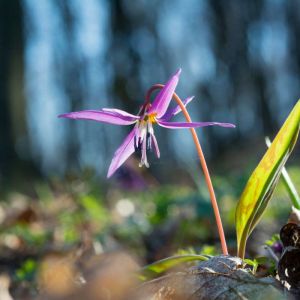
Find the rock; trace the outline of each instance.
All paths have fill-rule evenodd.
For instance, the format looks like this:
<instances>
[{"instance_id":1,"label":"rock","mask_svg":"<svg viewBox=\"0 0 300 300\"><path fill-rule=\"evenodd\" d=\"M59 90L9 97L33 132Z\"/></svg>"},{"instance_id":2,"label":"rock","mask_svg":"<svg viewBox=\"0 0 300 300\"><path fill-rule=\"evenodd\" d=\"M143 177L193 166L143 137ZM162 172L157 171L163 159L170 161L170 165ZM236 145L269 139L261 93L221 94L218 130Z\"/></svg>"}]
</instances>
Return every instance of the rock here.
<instances>
[{"instance_id":1,"label":"rock","mask_svg":"<svg viewBox=\"0 0 300 300\"><path fill-rule=\"evenodd\" d=\"M215 299L222 300L228 299L232 300L237 299L256 299L254 300L264 299L281 300L286 298L282 292L277 288L275 279L271 277L263 278L257 278L247 269L242 269L242 261L240 258L228 256L216 256L205 262L201 262L198 266L190 268L185 271L173 273L145 283L140 286L136 292L130 299L141 300L211 300Z\"/></svg>"}]
</instances>

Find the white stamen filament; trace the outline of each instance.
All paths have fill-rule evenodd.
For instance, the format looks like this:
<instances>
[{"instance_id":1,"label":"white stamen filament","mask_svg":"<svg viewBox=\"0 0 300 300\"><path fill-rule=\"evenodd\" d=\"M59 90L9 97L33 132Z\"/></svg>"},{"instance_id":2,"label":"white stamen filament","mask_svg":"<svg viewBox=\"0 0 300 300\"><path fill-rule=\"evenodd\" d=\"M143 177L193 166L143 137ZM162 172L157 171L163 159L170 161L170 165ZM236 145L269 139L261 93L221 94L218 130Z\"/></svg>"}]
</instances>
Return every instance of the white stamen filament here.
<instances>
[{"instance_id":1,"label":"white stamen filament","mask_svg":"<svg viewBox=\"0 0 300 300\"><path fill-rule=\"evenodd\" d=\"M154 134L155 133L151 134L151 137L152 143L154 146L154 151L158 159L159 157L160 159L160 152L156 138Z\"/></svg>"},{"instance_id":2,"label":"white stamen filament","mask_svg":"<svg viewBox=\"0 0 300 300\"><path fill-rule=\"evenodd\" d=\"M152 127L152 122L147 121L149 122L147 122L148 126L148 131L150 134L150 135L154 134L153 125Z\"/></svg>"},{"instance_id":3,"label":"white stamen filament","mask_svg":"<svg viewBox=\"0 0 300 300\"><path fill-rule=\"evenodd\" d=\"M153 124L152 126L153 118L149 118L149 119L144 118L143 121L138 122L137 127L138 125L138 130L135 141L135 146L137 149L141 149L142 154L140 164L139 162L139 167L142 167L144 164L148 169L149 165L147 158L147 149L152 149L153 143L154 145L154 149L157 156L158 157L160 156L158 147L156 139L154 135Z\"/></svg>"},{"instance_id":4,"label":"white stamen filament","mask_svg":"<svg viewBox=\"0 0 300 300\"><path fill-rule=\"evenodd\" d=\"M147 160L147 123L142 123L142 121L139 125L139 130L137 139L138 141L138 145L141 146L142 155L141 160L140 164L139 162L139 167L142 167L144 164L148 169L149 165L149 164Z\"/></svg>"},{"instance_id":5,"label":"white stamen filament","mask_svg":"<svg viewBox=\"0 0 300 300\"><path fill-rule=\"evenodd\" d=\"M142 154L141 161L139 165L139 167L142 167L144 165L148 168L149 168L149 164L147 160L147 144L146 146L147 140L145 135L142 141Z\"/></svg>"},{"instance_id":6,"label":"white stamen filament","mask_svg":"<svg viewBox=\"0 0 300 300\"><path fill-rule=\"evenodd\" d=\"M148 125L147 128L148 136L147 134L147 139L148 145L147 145L149 149L152 149L152 138L151 138L154 134L153 125L152 127L152 122L149 122L148 120L147 125Z\"/></svg>"}]
</instances>

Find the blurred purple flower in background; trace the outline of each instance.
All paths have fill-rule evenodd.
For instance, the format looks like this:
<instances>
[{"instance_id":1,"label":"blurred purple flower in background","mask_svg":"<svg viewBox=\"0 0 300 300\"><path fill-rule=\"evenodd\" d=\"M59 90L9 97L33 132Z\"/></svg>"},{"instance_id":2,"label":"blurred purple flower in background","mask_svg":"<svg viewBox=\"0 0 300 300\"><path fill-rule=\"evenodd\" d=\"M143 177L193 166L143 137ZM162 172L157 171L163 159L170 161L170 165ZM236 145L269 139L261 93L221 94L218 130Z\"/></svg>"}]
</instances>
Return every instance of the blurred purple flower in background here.
<instances>
[{"instance_id":1,"label":"blurred purple flower in background","mask_svg":"<svg viewBox=\"0 0 300 300\"><path fill-rule=\"evenodd\" d=\"M149 167L146 150L153 148L155 153L158 158L160 157L160 152L153 128L153 124L157 124L162 127L173 129L192 128L202 127L216 125L224 127L236 127L231 123L208 122L168 122L172 117L181 112L180 106L169 109L168 108L179 80L181 69L179 69L168 81L155 98L152 104L146 102L141 109L138 115L133 115L122 110L111 108L104 108L101 110L87 110L59 115L60 118L64 118L90 120L117 125L130 125L135 124L135 126L125 139L121 145L116 151L113 158L108 171L107 177L111 177L120 166L137 150L141 150L141 159L140 166ZM183 102L186 106L194 97L190 97Z\"/></svg>"}]
</instances>

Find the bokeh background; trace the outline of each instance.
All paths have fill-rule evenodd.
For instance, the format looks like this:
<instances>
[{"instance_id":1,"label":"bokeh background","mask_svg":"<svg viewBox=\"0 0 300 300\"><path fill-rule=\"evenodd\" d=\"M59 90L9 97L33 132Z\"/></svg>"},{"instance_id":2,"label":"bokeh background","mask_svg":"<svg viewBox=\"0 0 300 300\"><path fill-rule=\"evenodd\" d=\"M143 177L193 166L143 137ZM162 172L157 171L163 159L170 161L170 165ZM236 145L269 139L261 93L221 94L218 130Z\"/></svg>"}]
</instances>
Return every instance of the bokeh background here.
<instances>
[{"instance_id":1,"label":"bokeh background","mask_svg":"<svg viewBox=\"0 0 300 300\"><path fill-rule=\"evenodd\" d=\"M20 279L31 279L39 263L36 256L52 247L61 251L67 247L76 247L88 238L100 252L126 248L146 263L189 247L211 253L219 249L212 213L193 143L188 131L155 128L161 151L160 161L150 154L150 169L138 168L138 156L130 158L110 181L105 178L113 153L129 131L127 127L100 124L95 122L58 119L57 114L76 110L114 107L137 113L147 90L152 84L165 82L180 66L183 70L177 92L183 98L194 95L195 99L188 107L194 121L215 121L236 123L236 129L206 128L197 130L208 160L229 239L231 253L235 252L234 211L237 200L249 176L266 149L264 136L274 136L300 95L300 0L207 1L203 0L154 0L150 1L140 0L58 0L1 0L0 5L0 191L1 250L10 250L11 263L17 252L19 260L12 269L20 271ZM260 253L259 245L279 229L286 221L290 210L290 203L284 187L280 185L254 240L249 244L250 253ZM288 164L290 173L296 185L300 186L299 149L298 145ZM4 255L4 266L8 258Z\"/></svg>"},{"instance_id":2,"label":"bokeh background","mask_svg":"<svg viewBox=\"0 0 300 300\"><path fill-rule=\"evenodd\" d=\"M144 98L145 92L153 83L164 83L180 66L183 70L178 92L182 98L195 94L195 99L189 110L195 120L209 120L231 122L237 125L237 130L214 128L199 130L206 154L209 158L214 159L227 152L234 151L244 144L248 147L254 140L277 130L299 96L300 53L299 49L300 19L298 0L242 1L132 1L50 1L1 1L1 141L0 166L2 179L16 169L18 173L26 161L28 168L38 170L42 175L61 174L69 170L80 171L87 166L95 169L100 176L104 176L113 153L129 129L81 121L75 122L57 119L58 114L69 111L107 107L117 107L136 114ZM184 131L157 130L162 151L162 159L152 165L150 172L159 172L167 166L195 164L195 152L190 136Z\"/></svg>"}]
</instances>

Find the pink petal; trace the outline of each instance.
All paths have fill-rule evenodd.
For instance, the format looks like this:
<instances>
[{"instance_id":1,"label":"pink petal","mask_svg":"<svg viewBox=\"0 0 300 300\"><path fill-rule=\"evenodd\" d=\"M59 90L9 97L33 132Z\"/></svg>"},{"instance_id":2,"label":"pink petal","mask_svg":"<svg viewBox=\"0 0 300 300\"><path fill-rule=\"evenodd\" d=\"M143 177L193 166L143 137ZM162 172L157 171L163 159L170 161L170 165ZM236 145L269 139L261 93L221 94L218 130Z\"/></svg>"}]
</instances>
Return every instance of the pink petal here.
<instances>
[{"instance_id":1,"label":"pink petal","mask_svg":"<svg viewBox=\"0 0 300 300\"><path fill-rule=\"evenodd\" d=\"M118 125L130 125L136 122L139 118L138 116L131 115L126 113L122 111L122 114L118 112L105 111L101 110L100 111L94 110L85 110L83 111L73 112L64 114L57 116L60 118L68 118L72 119L89 120L106 123Z\"/></svg>"},{"instance_id":2,"label":"pink petal","mask_svg":"<svg viewBox=\"0 0 300 300\"><path fill-rule=\"evenodd\" d=\"M109 108L102 108L102 111L107 112L114 114L118 114L123 116L126 117L131 117L136 119L140 119L140 117L129 113L125 111L119 109Z\"/></svg>"},{"instance_id":3,"label":"pink petal","mask_svg":"<svg viewBox=\"0 0 300 300\"><path fill-rule=\"evenodd\" d=\"M186 98L183 102L184 106L186 107L194 98L194 96L193 96ZM173 114L174 115L176 115L182 111L179 105L176 107L175 108Z\"/></svg>"},{"instance_id":4,"label":"pink petal","mask_svg":"<svg viewBox=\"0 0 300 300\"><path fill-rule=\"evenodd\" d=\"M166 121L170 120L172 117L176 115L182 111L179 105L178 105L175 107L167 110L167 111L161 119L161 120ZM194 98L194 96L193 96L186 98L183 102L184 106L186 107Z\"/></svg>"},{"instance_id":5,"label":"pink petal","mask_svg":"<svg viewBox=\"0 0 300 300\"><path fill-rule=\"evenodd\" d=\"M169 80L161 90L154 100L152 105L148 112L149 113L155 113L157 114L157 118L161 118L166 112L171 100L179 80L179 76L181 72L180 68Z\"/></svg>"},{"instance_id":6,"label":"pink petal","mask_svg":"<svg viewBox=\"0 0 300 300\"><path fill-rule=\"evenodd\" d=\"M134 139L135 141L134 136L135 138L137 128L135 126L132 131L128 134L124 141L121 145L116 151L109 167L107 178L111 177L120 166L127 160L129 156L135 152Z\"/></svg>"},{"instance_id":7,"label":"pink petal","mask_svg":"<svg viewBox=\"0 0 300 300\"><path fill-rule=\"evenodd\" d=\"M234 125L230 123L209 122L189 122L191 123L185 122L171 122L157 121L158 124L163 127L171 129L193 128L194 128L210 126L214 126L215 125L223 127L235 128L235 125Z\"/></svg>"}]
</instances>

